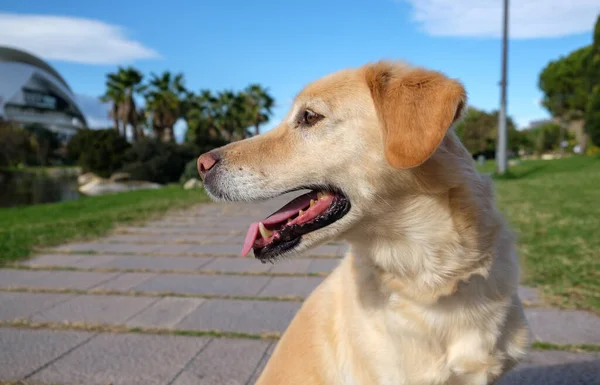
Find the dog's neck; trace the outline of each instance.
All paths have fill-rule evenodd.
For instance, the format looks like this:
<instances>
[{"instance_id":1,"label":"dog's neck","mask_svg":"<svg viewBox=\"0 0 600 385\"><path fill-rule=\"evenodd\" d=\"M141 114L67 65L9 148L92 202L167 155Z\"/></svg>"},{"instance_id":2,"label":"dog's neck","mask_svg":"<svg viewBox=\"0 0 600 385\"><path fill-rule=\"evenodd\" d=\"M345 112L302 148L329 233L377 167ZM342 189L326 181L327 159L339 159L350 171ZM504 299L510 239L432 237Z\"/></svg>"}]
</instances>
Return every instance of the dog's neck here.
<instances>
[{"instance_id":1,"label":"dog's neck","mask_svg":"<svg viewBox=\"0 0 600 385\"><path fill-rule=\"evenodd\" d=\"M377 219L362 224L361 234L351 234L348 238L354 260L358 283L369 286L382 294L396 293L406 298L425 305L435 303L442 297L451 296L459 289L459 285L474 276L486 277L495 259L498 233L501 227L498 216L489 200L474 198L472 186L468 188L458 187L443 193L405 196L389 204L390 209L379 212Z\"/></svg>"}]
</instances>

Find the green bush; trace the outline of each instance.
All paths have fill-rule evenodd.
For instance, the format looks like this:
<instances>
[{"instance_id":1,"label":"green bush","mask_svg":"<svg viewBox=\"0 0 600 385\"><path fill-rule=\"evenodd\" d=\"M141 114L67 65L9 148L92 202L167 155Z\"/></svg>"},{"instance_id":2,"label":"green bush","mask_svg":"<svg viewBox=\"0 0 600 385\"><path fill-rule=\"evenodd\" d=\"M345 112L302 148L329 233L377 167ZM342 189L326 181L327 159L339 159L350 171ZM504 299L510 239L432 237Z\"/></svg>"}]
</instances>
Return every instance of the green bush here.
<instances>
[{"instance_id":1,"label":"green bush","mask_svg":"<svg viewBox=\"0 0 600 385\"><path fill-rule=\"evenodd\" d=\"M72 159L76 159L78 164L84 172L92 172L102 177L108 177L123 167L124 163L124 156L127 150L132 146L113 129L104 129L102 130L80 130L72 139L68 144L67 149L69 155Z\"/></svg>"},{"instance_id":2,"label":"green bush","mask_svg":"<svg viewBox=\"0 0 600 385\"><path fill-rule=\"evenodd\" d=\"M58 135L54 132L50 130L43 125L36 123L25 126L25 129L31 137L32 147L36 156L32 156L28 164L33 165L40 165L44 166L48 165L53 158L56 158L55 151L58 150L61 145Z\"/></svg>"},{"instance_id":3,"label":"green bush","mask_svg":"<svg viewBox=\"0 0 600 385\"><path fill-rule=\"evenodd\" d=\"M0 166L6 166L11 167L26 163L28 159L33 152L33 145L29 134L15 123L0 121Z\"/></svg>"},{"instance_id":4,"label":"green bush","mask_svg":"<svg viewBox=\"0 0 600 385\"><path fill-rule=\"evenodd\" d=\"M187 163L194 159L199 155L199 151L195 146L188 144L178 144L170 142L166 143L155 139L145 139L134 144L127 152L124 159L125 164L120 171L130 173L131 179L149 181L162 184L177 182L179 181L183 173Z\"/></svg>"},{"instance_id":5,"label":"green bush","mask_svg":"<svg viewBox=\"0 0 600 385\"><path fill-rule=\"evenodd\" d=\"M184 169L184 171L180 178L180 183L184 183L191 179L199 179L199 174L197 166L197 160L195 157L194 159L189 161L186 165Z\"/></svg>"},{"instance_id":6,"label":"green bush","mask_svg":"<svg viewBox=\"0 0 600 385\"><path fill-rule=\"evenodd\" d=\"M590 97L586 112L585 113L585 130L589 136L591 143L596 146L600 146L600 85L598 85L596 90L594 94Z\"/></svg>"}]
</instances>

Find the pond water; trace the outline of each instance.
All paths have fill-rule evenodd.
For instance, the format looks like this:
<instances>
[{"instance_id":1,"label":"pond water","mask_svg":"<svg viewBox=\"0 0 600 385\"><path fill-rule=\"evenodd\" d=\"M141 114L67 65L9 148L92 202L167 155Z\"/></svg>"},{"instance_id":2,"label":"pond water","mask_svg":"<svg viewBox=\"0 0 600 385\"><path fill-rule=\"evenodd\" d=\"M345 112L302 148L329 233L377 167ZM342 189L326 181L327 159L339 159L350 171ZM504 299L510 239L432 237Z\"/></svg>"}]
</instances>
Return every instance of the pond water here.
<instances>
[{"instance_id":1,"label":"pond water","mask_svg":"<svg viewBox=\"0 0 600 385\"><path fill-rule=\"evenodd\" d=\"M7 207L22 206L56 202L79 199L80 194L77 190L77 177L72 173L60 173L53 175L37 172L5 171L0 171L0 207Z\"/></svg>"}]
</instances>

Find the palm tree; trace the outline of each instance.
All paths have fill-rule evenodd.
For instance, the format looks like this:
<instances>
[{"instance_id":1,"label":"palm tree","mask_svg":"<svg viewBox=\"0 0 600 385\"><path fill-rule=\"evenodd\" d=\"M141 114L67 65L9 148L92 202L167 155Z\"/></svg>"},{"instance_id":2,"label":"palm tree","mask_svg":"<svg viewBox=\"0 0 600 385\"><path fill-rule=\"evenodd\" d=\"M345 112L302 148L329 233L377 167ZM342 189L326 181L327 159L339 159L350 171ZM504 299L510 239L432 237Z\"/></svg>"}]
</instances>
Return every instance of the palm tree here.
<instances>
[{"instance_id":1,"label":"palm tree","mask_svg":"<svg viewBox=\"0 0 600 385\"><path fill-rule=\"evenodd\" d=\"M221 139L223 136L216 126L218 107L218 101L209 90L201 90L199 94L195 94L190 91L186 97L184 110L185 110L184 118L187 124L186 138L190 141L199 143L200 142L212 139Z\"/></svg>"},{"instance_id":2,"label":"palm tree","mask_svg":"<svg viewBox=\"0 0 600 385\"><path fill-rule=\"evenodd\" d=\"M121 133L122 136L126 136L127 127L130 126L132 131L132 136L135 142L139 138L138 125L138 116L135 102L134 95L143 92L145 87L142 83L143 77L142 73L133 67L126 67L128 68L119 67L117 73L108 73L106 82L107 92L103 95L102 100L112 102L111 118L113 119L114 128ZM119 128L119 121L121 126L121 131Z\"/></svg>"},{"instance_id":3,"label":"palm tree","mask_svg":"<svg viewBox=\"0 0 600 385\"><path fill-rule=\"evenodd\" d=\"M186 104L186 96L188 93L184 85L183 74L179 73L174 76L169 72L165 71L159 76L152 73L148 88L148 92L145 94L146 100L146 107L153 112L153 124L156 136L165 141L172 141L174 138L173 131L173 127L179 118L184 116Z\"/></svg>"},{"instance_id":4,"label":"palm tree","mask_svg":"<svg viewBox=\"0 0 600 385\"><path fill-rule=\"evenodd\" d=\"M120 128L119 111L119 107L123 101L124 97L124 91L122 85L118 82L118 78L117 74L109 73L111 74L107 74L106 86L107 90L106 90L105 94L100 97L100 100L106 103L109 102L111 103L111 110L109 114L113 122L113 126L116 131L121 135L123 135Z\"/></svg>"},{"instance_id":5,"label":"palm tree","mask_svg":"<svg viewBox=\"0 0 600 385\"><path fill-rule=\"evenodd\" d=\"M272 109L274 106L274 100L270 95L267 90L258 84L250 84L245 90L246 95L249 97L249 105L251 120L255 130L255 135L259 135L259 128L261 124L268 122L270 117L272 114Z\"/></svg>"},{"instance_id":6,"label":"palm tree","mask_svg":"<svg viewBox=\"0 0 600 385\"><path fill-rule=\"evenodd\" d=\"M217 128L228 141L243 139L248 136L248 127L252 125L250 108L251 104L249 98L245 93L237 93L227 90L228 91L219 92L216 99L216 111L215 115Z\"/></svg>"}]
</instances>

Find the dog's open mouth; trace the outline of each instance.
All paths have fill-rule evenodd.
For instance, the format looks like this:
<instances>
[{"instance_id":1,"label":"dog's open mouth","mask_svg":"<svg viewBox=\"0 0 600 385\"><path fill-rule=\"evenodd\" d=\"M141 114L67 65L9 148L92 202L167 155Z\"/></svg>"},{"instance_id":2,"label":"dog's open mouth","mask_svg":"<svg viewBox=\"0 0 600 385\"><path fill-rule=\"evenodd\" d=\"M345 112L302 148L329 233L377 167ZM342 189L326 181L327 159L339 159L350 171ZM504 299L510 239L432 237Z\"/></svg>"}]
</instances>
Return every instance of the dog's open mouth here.
<instances>
[{"instance_id":1,"label":"dog's open mouth","mask_svg":"<svg viewBox=\"0 0 600 385\"><path fill-rule=\"evenodd\" d=\"M343 193L332 190L313 191L296 198L273 214L262 221L251 224L245 239L242 251L242 256L246 256L252 248L256 258L265 261L273 259L298 245L303 235L318 230L331 224L343 217L350 210L350 201Z\"/></svg>"}]
</instances>

